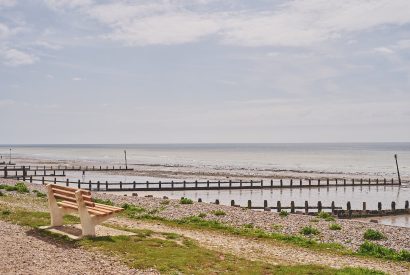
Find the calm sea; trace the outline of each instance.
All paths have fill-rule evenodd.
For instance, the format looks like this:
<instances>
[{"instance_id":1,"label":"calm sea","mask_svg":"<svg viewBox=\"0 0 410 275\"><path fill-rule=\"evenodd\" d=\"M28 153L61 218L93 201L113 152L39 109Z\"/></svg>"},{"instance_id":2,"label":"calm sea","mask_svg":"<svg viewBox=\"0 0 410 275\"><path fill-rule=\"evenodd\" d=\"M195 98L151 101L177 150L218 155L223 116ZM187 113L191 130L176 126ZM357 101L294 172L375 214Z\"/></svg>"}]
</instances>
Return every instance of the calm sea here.
<instances>
[{"instance_id":1,"label":"calm sea","mask_svg":"<svg viewBox=\"0 0 410 275\"><path fill-rule=\"evenodd\" d=\"M8 160L9 148L12 148L12 157L27 157L40 159L90 161L106 164L124 164L124 149L127 150L128 164L167 165L230 169L249 169L275 171L292 171L320 173L344 173L380 176L389 178L396 177L394 154L398 154L401 173L403 179L410 180L410 143L341 143L289 144L281 144L134 144L112 145L0 145L0 154Z\"/></svg>"}]
</instances>

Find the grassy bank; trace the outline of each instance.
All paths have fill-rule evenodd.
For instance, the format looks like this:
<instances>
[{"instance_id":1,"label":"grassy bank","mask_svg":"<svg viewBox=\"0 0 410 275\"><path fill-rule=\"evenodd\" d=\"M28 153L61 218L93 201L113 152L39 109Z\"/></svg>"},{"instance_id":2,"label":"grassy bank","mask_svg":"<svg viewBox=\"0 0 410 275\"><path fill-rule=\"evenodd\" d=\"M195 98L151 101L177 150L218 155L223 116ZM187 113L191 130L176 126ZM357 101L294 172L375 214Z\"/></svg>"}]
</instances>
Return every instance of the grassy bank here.
<instances>
[{"instance_id":1,"label":"grassy bank","mask_svg":"<svg viewBox=\"0 0 410 275\"><path fill-rule=\"evenodd\" d=\"M309 265L295 265L289 266L273 265L258 261L251 261L233 256L229 254L221 253L198 246L195 242L177 234L157 233L147 230L132 230L137 236L123 236L88 238L79 241L75 241L39 230L38 226L50 224L49 214L45 212L30 211L17 208L7 208L0 204L0 220L33 228L34 233L58 242L63 242L74 247L79 246L87 249L100 251L118 258L130 267L140 269L154 268L164 274L221 274L330 274L357 274L363 275L384 273L360 268L347 268L339 270L323 266ZM78 218L67 214L64 218L65 223L79 223Z\"/></svg>"}]
</instances>

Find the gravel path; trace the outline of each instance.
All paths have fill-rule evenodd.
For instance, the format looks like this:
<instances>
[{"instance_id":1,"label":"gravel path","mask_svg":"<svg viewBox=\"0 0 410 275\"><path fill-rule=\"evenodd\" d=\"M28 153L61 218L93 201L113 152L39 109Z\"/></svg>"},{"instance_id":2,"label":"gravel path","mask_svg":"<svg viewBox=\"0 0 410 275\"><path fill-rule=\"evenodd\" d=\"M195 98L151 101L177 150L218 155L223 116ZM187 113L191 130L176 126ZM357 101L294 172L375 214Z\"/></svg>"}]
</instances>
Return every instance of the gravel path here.
<instances>
[{"instance_id":1,"label":"gravel path","mask_svg":"<svg viewBox=\"0 0 410 275\"><path fill-rule=\"evenodd\" d=\"M155 231L179 234L197 241L200 245L210 249L232 254L252 260L258 260L273 264L311 264L324 265L336 268L353 267L360 267L379 270L392 274L409 274L409 265L394 263L382 260L378 260L361 258L316 252L308 249L292 247L276 242L269 242L265 240L247 238L206 231L199 231L172 227L157 223L138 221L134 221L122 218L115 218L110 222L123 226L141 229L147 229Z\"/></svg>"},{"instance_id":2,"label":"gravel path","mask_svg":"<svg viewBox=\"0 0 410 275\"><path fill-rule=\"evenodd\" d=\"M106 256L97 252L90 252L82 249L56 243L47 238L38 236L35 232L29 231L25 228L20 226L0 221L0 258L1 274L68 274L158 274L151 271L143 272L129 268Z\"/></svg>"}]
</instances>

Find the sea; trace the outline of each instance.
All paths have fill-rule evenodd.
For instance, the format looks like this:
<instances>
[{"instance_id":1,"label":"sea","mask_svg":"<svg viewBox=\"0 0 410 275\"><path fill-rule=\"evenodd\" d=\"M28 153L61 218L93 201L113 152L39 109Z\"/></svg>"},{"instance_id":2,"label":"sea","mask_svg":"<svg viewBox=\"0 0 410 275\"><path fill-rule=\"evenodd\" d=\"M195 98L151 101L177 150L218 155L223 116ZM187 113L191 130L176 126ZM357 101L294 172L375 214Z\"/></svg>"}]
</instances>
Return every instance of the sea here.
<instances>
[{"instance_id":1,"label":"sea","mask_svg":"<svg viewBox=\"0 0 410 275\"><path fill-rule=\"evenodd\" d=\"M213 179L221 177L221 179L245 176L255 179L271 177L298 177L377 178L398 179L395 155L397 155L397 161L403 185L399 187L395 186L365 187L342 187L291 189L238 190L161 192L141 193L141 195L167 196L171 198L189 197L193 199L200 198L204 201L212 202L218 199L223 204L229 204L231 199L244 206L249 199L255 205L263 205L263 200L268 200L268 205L276 205L277 200L288 206L292 200L297 205L303 206L305 201L315 205L319 199L325 206L335 200L335 205L345 207L348 201L352 203L352 208L360 209L366 200L368 209L377 209L377 202L382 202L384 208L389 208L393 200L397 203L397 208L403 208L405 200L410 200L410 141L399 143L283 143L261 144L71 144L23 145L0 145L0 155L3 160L15 162L41 163L54 162L71 164L114 165L126 165L137 170L143 170L147 173L131 174L87 173L85 177L79 173L74 172L66 174L70 179L124 181L122 182L188 179L185 173L189 172L189 179L203 179L212 174ZM409 218L399 219L398 225L410 226ZM390 218L388 223L394 224Z\"/></svg>"}]
</instances>

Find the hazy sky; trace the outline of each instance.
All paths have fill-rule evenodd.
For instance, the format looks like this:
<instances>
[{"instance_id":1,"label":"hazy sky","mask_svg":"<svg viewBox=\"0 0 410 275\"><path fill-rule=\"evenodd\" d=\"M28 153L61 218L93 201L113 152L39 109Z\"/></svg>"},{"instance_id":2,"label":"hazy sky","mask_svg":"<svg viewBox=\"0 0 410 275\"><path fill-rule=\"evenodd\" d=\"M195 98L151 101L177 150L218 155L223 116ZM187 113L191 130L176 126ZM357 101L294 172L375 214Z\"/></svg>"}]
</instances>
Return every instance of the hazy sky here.
<instances>
[{"instance_id":1,"label":"hazy sky","mask_svg":"<svg viewBox=\"0 0 410 275\"><path fill-rule=\"evenodd\" d=\"M107 143L230 142L299 142L382 141L410 141L410 0L310 0L279 1L181 0L158 1L28 0L24 1L0 0L0 143Z\"/></svg>"}]
</instances>

